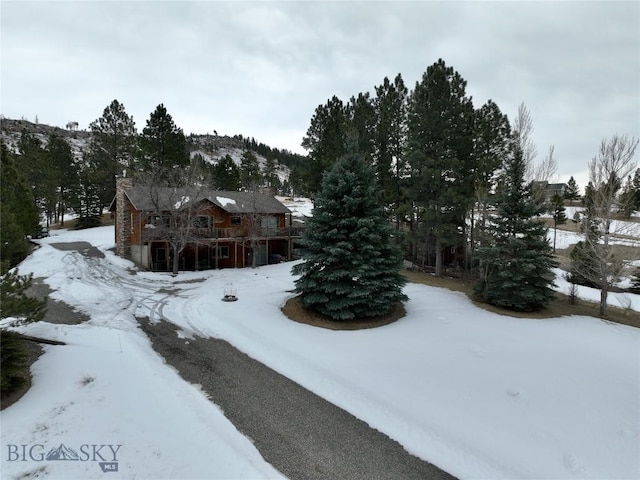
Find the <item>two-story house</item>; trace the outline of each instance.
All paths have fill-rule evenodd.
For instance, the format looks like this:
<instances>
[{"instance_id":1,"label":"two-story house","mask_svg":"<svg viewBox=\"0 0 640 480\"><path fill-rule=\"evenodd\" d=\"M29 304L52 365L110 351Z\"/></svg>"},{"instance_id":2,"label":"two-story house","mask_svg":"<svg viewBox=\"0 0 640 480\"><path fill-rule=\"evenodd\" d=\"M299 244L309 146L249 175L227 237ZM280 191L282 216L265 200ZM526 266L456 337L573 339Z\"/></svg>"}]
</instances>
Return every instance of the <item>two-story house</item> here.
<instances>
[{"instance_id":1,"label":"two-story house","mask_svg":"<svg viewBox=\"0 0 640 480\"><path fill-rule=\"evenodd\" d=\"M173 258L177 251L179 270L198 270L216 268L230 268L262 265L291 258L294 242L299 239L300 229L292 226L291 211L273 196L254 192L221 191L198 188L173 188L134 184L131 178L118 178L115 198L110 208L115 218L116 253L152 271L172 271Z\"/></svg>"}]
</instances>

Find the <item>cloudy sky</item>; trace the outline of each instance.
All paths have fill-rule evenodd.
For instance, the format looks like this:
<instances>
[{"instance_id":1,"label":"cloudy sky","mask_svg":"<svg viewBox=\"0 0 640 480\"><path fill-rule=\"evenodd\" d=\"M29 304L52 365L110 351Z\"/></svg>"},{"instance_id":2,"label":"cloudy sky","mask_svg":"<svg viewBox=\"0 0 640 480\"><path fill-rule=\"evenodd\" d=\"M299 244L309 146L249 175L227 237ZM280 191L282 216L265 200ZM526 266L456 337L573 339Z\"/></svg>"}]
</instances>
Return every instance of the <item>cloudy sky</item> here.
<instances>
[{"instance_id":1,"label":"cloudy sky","mask_svg":"<svg viewBox=\"0 0 640 480\"><path fill-rule=\"evenodd\" d=\"M618 133L640 137L640 2L299 2L127 1L21 2L1 1L1 59L0 112L7 118L24 118L61 127L73 120L86 129L114 98L122 102L140 131L156 106L162 102L185 133L244 134L272 146L303 153L300 144L316 107L334 95L346 101L360 92L372 92L385 78L401 73L410 90L429 66L441 58L463 76L476 108L492 98L513 121L519 105L523 102L532 116L539 161L553 144L559 166L557 180L565 181L573 174L582 187L587 179L586 168L602 139Z\"/></svg>"}]
</instances>

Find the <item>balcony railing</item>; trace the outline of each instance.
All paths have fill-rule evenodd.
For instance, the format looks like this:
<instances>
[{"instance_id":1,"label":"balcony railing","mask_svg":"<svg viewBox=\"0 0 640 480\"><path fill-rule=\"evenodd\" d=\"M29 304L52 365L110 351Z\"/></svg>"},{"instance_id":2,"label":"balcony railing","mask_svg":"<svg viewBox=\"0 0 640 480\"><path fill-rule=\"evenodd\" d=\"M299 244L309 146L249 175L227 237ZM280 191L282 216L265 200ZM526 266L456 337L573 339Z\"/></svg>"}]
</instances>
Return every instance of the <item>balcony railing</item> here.
<instances>
[{"instance_id":1,"label":"balcony railing","mask_svg":"<svg viewBox=\"0 0 640 480\"><path fill-rule=\"evenodd\" d=\"M254 237L258 237L262 238L269 237L301 237L304 228L300 227L257 228L253 232L250 228L244 227L233 227L229 228L192 228L191 235L196 238L207 239L241 238ZM143 235L146 240L153 239L161 239L164 235L164 229L148 228L143 228Z\"/></svg>"}]
</instances>

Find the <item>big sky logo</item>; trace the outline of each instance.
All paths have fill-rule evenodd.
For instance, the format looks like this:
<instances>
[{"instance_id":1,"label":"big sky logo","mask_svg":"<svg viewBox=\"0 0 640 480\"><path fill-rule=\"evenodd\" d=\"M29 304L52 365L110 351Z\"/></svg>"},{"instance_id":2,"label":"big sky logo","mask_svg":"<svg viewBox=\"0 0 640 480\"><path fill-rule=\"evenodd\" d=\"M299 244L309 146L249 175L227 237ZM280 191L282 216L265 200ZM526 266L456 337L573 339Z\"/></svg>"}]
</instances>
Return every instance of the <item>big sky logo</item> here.
<instances>
[{"instance_id":1,"label":"big sky logo","mask_svg":"<svg viewBox=\"0 0 640 480\"><path fill-rule=\"evenodd\" d=\"M103 472L118 472L118 462L117 455L122 445L120 444L81 444L77 450L62 443L58 446L47 450L45 446L41 444L35 444L31 445L23 444L18 445L12 444L7 444L7 461L20 461L24 462L29 461L37 462L50 461L97 462Z\"/></svg>"}]
</instances>

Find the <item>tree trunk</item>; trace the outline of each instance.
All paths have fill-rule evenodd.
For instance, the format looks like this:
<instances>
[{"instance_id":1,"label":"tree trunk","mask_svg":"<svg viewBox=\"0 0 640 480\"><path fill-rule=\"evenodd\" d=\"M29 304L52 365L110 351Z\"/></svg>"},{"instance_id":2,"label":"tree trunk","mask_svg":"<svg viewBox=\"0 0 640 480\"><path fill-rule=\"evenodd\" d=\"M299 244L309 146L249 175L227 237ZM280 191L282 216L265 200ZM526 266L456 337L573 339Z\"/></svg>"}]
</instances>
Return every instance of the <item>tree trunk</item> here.
<instances>
[{"instance_id":1,"label":"tree trunk","mask_svg":"<svg viewBox=\"0 0 640 480\"><path fill-rule=\"evenodd\" d=\"M605 318L607 313L607 305L608 289L606 284L603 284L603 286L601 289L600 302L599 311L599 315L603 318Z\"/></svg>"},{"instance_id":2,"label":"tree trunk","mask_svg":"<svg viewBox=\"0 0 640 480\"><path fill-rule=\"evenodd\" d=\"M176 245L173 248L174 256L173 254L172 270L173 275L177 275L179 271L179 250Z\"/></svg>"},{"instance_id":3,"label":"tree trunk","mask_svg":"<svg viewBox=\"0 0 640 480\"><path fill-rule=\"evenodd\" d=\"M435 252L436 256L435 275L437 277L441 277L443 272L443 252L441 240L436 238Z\"/></svg>"},{"instance_id":4,"label":"tree trunk","mask_svg":"<svg viewBox=\"0 0 640 480\"><path fill-rule=\"evenodd\" d=\"M252 253L252 268L256 268L257 247L257 243L254 239L252 242L251 255Z\"/></svg>"}]
</instances>

